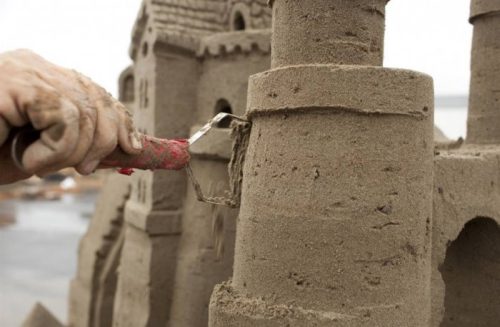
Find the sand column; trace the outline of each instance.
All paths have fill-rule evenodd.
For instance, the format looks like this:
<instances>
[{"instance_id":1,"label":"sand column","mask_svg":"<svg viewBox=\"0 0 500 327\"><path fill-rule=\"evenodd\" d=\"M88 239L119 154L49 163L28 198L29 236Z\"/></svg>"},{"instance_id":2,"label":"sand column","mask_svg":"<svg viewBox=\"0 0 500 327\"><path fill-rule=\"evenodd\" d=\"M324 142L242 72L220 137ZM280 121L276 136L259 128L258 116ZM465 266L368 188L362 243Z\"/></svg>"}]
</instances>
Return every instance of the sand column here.
<instances>
[{"instance_id":1,"label":"sand column","mask_svg":"<svg viewBox=\"0 0 500 327\"><path fill-rule=\"evenodd\" d=\"M381 68L384 18L386 0L275 0L273 6L273 70L250 77L247 113L253 124L244 172L242 198L236 243L233 281L217 287L211 297L210 326L427 326L430 314L430 236L432 204L433 86L431 77L416 72Z\"/></svg>"},{"instance_id":2,"label":"sand column","mask_svg":"<svg viewBox=\"0 0 500 327\"><path fill-rule=\"evenodd\" d=\"M383 61L383 48L386 1L375 0L371 1L358 0L344 1L274 1L273 12L272 67L315 63L320 64L368 65L381 66Z\"/></svg>"},{"instance_id":3,"label":"sand column","mask_svg":"<svg viewBox=\"0 0 500 327\"><path fill-rule=\"evenodd\" d=\"M471 77L469 109L467 141L471 143L484 144L500 143L500 0L473 0L471 6L471 14L470 21L474 26L474 31L472 51Z\"/></svg>"}]
</instances>

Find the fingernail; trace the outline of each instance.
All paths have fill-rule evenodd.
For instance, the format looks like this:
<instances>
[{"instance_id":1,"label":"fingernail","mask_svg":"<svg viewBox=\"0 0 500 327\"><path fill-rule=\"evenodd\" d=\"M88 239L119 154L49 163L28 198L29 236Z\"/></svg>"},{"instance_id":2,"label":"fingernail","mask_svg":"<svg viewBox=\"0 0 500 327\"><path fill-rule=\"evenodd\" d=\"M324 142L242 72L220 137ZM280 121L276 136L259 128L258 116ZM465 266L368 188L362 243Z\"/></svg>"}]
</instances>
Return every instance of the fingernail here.
<instances>
[{"instance_id":1,"label":"fingernail","mask_svg":"<svg viewBox=\"0 0 500 327\"><path fill-rule=\"evenodd\" d=\"M137 132L132 132L131 134L130 132L130 137L131 143L133 148L139 150L143 149L142 139L141 138Z\"/></svg>"}]
</instances>

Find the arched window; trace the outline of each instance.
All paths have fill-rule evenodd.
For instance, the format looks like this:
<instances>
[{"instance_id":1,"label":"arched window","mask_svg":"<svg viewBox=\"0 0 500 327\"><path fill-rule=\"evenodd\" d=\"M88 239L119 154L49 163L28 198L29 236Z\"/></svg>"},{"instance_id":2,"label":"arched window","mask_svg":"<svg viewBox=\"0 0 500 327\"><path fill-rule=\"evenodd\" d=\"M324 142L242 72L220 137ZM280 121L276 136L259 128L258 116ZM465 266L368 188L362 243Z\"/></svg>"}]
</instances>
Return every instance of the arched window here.
<instances>
[{"instance_id":1,"label":"arched window","mask_svg":"<svg viewBox=\"0 0 500 327\"><path fill-rule=\"evenodd\" d=\"M241 31L246 29L246 24L245 19L241 12L237 11L236 11L234 15L232 25L233 23L232 29L236 31Z\"/></svg>"},{"instance_id":2,"label":"arched window","mask_svg":"<svg viewBox=\"0 0 500 327\"><path fill-rule=\"evenodd\" d=\"M229 27L231 31L243 31L251 28L251 15L249 6L242 2L236 4L231 8L231 12L229 18Z\"/></svg>"},{"instance_id":3,"label":"arched window","mask_svg":"<svg viewBox=\"0 0 500 327\"><path fill-rule=\"evenodd\" d=\"M149 105L149 96L148 91L149 93L148 86L148 79L142 79L140 80L139 89L139 108L144 109L146 109Z\"/></svg>"},{"instance_id":4,"label":"arched window","mask_svg":"<svg viewBox=\"0 0 500 327\"><path fill-rule=\"evenodd\" d=\"M129 66L120 74L119 81L119 92L118 96L119 100L127 104L134 102L135 98L135 79L133 66Z\"/></svg>"},{"instance_id":5,"label":"arched window","mask_svg":"<svg viewBox=\"0 0 500 327\"><path fill-rule=\"evenodd\" d=\"M216 115L221 112L233 114L232 108L229 102L225 99L219 99L216 104L214 112L215 116ZM218 128L229 128L231 121L229 117L224 119L220 122L217 125Z\"/></svg>"},{"instance_id":6,"label":"arched window","mask_svg":"<svg viewBox=\"0 0 500 327\"><path fill-rule=\"evenodd\" d=\"M133 75L130 75L126 76L123 83L124 83L123 88L123 99L121 99L125 102L133 102L134 100L134 77Z\"/></svg>"}]
</instances>

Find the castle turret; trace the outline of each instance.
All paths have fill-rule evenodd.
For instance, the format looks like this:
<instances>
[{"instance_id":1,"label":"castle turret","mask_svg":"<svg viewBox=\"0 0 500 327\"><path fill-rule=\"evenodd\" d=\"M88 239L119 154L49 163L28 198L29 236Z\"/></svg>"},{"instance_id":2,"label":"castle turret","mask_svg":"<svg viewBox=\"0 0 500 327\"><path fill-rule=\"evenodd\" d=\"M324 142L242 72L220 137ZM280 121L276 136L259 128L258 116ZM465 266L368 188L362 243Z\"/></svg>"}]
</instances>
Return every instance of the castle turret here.
<instances>
[{"instance_id":1,"label":"castle turret","mask_svg":"<svg viewBox=\"0 0 500 327\"><path fill-rule=\"evenodd\" d=\"M247 52L242 55L260 62L249 63L235 55L226 62L218 49L210 48L208 56L218 56L217 60L202 60L205 40L232 30L256 29L269 25L270 13L263 0L196 0L192 1L164 0L145 0L135 25L130 53L134 61L135 103L134 119L141 132L164 138L187 138L193 125L206 122L214 113L215 103L205 101L214 96L227 99L234 107L244 108L246 103L246 84L249 75L267 68L269 64L258 55L252 57ZM228 250L226 261L209 264L205 259L213 260L213 252L206 251L211 235L208 222L211 217L210 208L190 197L185 204L187 180L183 171L137 171L132 177L132 192L125 209L126 231L115 305L114 326L166 326L172 319L171 326L193 326L206 321L209 294L214 284L231 275L232 249ZM203 181L224 176L227 167L215 149L205 149L204 154L213 157L208 160L198 153L193 153L193 165ZM198 102L208 111L198 115ZM239 53L239 44L228 52ZM234 237L234 220L233 227L226 225ZM233 92L224 95L221 90ZM196 281L187 278L199 276ZM217 171L208 172L211 167Z\"/></svg>"},{"instance_id":2,"label":"castle turret","mask_svg":"<svg viewBox=\"0 0 500 327\"><path fill-rule=\"evenodd\" d=\"M500 144L500 73L500 39L498 31L500 30L500 0L473 0L471 6L471 12L470 21L474 26L472 52L471 75L467 138L467 142L475 144Z\"/></svg>"},{"instance_id":3,"label":"castle turret","mask_svg":"<svg viewBox=\"0 0 500 327\"><path fill-rule=\"evenodd\" d=\"M210 296L215 285L231 277L233 270L234 244L238 210L224 207L218 207L198 201L193 186L188 184L183 219L183 232L179 247L172 306L170 317L170 326L195 327L206 327L208 322L208 307ZM202 40L198 54L201 64L201 72L198 86L196 120L198 124L193 127L192 132L197 131L202 124L219 112L226 112L241 116L245 113L247 95L248 77L255 73L264 71L270 67L270 29L263 30L249 30L221 33L207 37ZM229 190L228 162L231 157L232 141L231 137L230 120L225 120L208 134L190 147L192 169L206 195L227 197L225 191Z\"/></svg>"},{"instance_id":4,"label":"castle turret","mask_svg":"<svg viewBox=\"0 0 500 327\"><path fill-rule=\"evenodd\" d=\"M244 169L242 197L235 250L233 281L216 287L211 299L210 326L392 326L424 326L430 320L430 235L432 207L433 86L431 77L416 72L381 68L386 0L310 0L274 0L273 5L273 27L272 70L250 77L247 116L253 123Z\"/></svg>"},{"instance_id":5,"label":"castle turret","mask_svg":"<svg viewBox=\"0 0 500 327\"><path fill-rule=\"evenodd\" d=\"M130 52L134 65L135 102L134 115L135 123L140 132L163 138L188 138L196 105L195 98L199 68L196 56L198 37L223 29L222 24L218 22L220 1L190 1L186 6L178 1L162 0L145 0L134 27ZM177 250L181 232L182 209L186 190L186 177L183 172L171 171L136 171L131 178L132 191L125 208L125 238L121 257L113 320L113 326L165 326L168 322L174 284Z\"/></svg>"}]
</instances>

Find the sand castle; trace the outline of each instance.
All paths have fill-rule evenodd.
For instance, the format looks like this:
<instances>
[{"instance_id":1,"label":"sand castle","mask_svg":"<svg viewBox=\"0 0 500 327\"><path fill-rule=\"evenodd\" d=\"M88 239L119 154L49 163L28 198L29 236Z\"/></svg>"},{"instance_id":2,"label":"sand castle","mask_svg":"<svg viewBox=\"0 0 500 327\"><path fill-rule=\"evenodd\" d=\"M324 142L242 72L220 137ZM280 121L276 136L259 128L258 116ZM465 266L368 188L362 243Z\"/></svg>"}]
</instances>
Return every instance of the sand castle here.
<instances>
[{"instance_id":1,"label":"sand castle","mask_svg":"<svg viewBox=\"0 0 500 327\"><path fill-rule=\"evenodd\" d=\"M103 312L105 319L97 317L96 313L100 308L86 299L97 297L100 287L89 286L100 284L97 277L87 273L87 288L73 286L69 319L71 326L108 326L111 319L115 326L196 326L207 325L209 299L215 285L230 278L232 274L235 230L237 209L217 208L198 201L183 172L138 172L129 180L131 191L127 201L108 203L108 207L124 208L124 239L121 252L120 266L115 274L119 276L114 295L114 306ZM134 27L130 52L135 64L123 72L119 82L122 101L133 101L134 118L140 131L166 138L186 137L218 112L230 112L240 116L245 113L248 76L270 68L270 37L271 13L266 1L217 1L144 1ZM231 131L225 123L192 147L192 168L205 192L212 195L223 195L228 183L227 165L231 155ZM88 234L81 242L79 274L90 265L97 266L95 253L86 254L82 251L91 240ZM106 226L88 233L106 238ZM217 248L213 238L214 228L222 236ZM110 221L109 215L104 217L96 212L95 220ZM72 284L77 286L83 278L77 276ZM107 191L103 191L103 198L108 199ZM82 257L89 258L82 264Z\"/></svg>"},{"instance_id":2,"label":"sand castle","mask_svg":"<svg viewBox=\"0 0 500 327\"><path fill-rule=\"evenodd\" d=\"M195 191L182 172L138 172L131 177L111 176L88 232L80 246L78 273L71 285L69 326L168 326L173 327L274 326L496 326L500 318L500 172L500 0L473 0L470 21L474 26L472 73L467 137L464 143L434 139L433 118L434 102L432 77L414 71L382 68L386 0L271 0L145 0L134 27L130 52L134 65L120 76L120 97L132 110L140 131L166 138L186 137L218 112L231 112L252 122L244 166L240 210L210 205L196 200ZM227 166L232 152L231 127L225 121L191 149L193 171L207 194L225 196L229 181Z\"/></svg>"}]
</instances>

